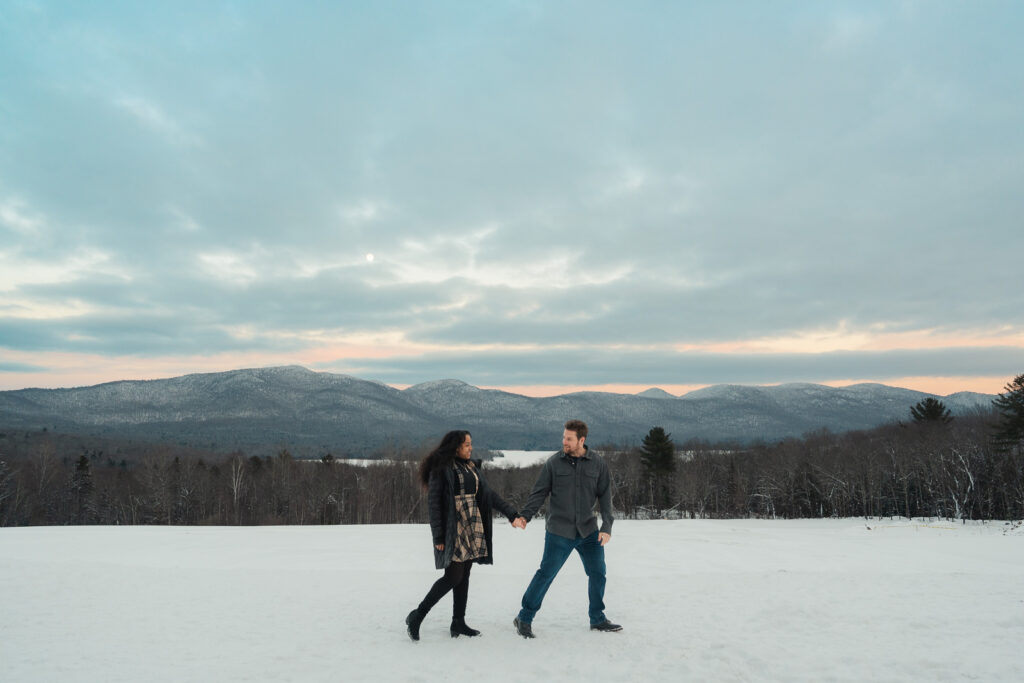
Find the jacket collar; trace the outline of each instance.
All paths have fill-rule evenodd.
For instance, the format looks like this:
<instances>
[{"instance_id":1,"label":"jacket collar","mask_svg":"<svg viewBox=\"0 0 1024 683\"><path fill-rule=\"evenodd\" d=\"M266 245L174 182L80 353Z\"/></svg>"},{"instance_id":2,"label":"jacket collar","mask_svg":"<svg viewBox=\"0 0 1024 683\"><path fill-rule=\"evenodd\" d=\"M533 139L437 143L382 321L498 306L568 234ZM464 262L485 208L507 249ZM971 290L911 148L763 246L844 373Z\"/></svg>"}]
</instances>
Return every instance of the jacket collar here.
<instances>
[{"instance_id":1,"label":"jacket collar","mask_svg":"<svg viewBox=\"0 0 1024 683\"><path fill-rule=\"evenodd\" d=\"M577 459L585 459L587 460L591 459L589 451L589 447L584 443L584 454ZM563 451L559 452L563 459L568 459L574 457L567 454Z\"/></svg>"},{"instance_id":2,"label":"jacket collar","mask_svg":"<svg viewBox=\"0 0 1024 683\"><path fill-rule=\"evenodd\" d=\"M480 470L482 466L482 459L470 458L470 462L474 463L477 470ZM452 460L453 464L457 464L464 461L455 456Z\"/></svg>"}]
</instances>

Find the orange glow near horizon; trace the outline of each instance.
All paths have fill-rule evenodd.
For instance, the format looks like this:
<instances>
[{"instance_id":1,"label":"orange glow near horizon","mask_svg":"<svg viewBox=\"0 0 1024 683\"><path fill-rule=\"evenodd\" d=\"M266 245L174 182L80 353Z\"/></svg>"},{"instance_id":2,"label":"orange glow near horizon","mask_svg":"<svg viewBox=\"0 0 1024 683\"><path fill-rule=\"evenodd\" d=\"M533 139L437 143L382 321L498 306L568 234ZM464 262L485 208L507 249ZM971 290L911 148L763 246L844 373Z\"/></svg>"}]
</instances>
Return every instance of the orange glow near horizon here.
<instances>
[{"instance_id":1,"label":"orange glow near horizon","mask_svg":"<svg viewBox=\"0 0 1024 683\"><path fill-rule=\"evenodd\" d=\"M234 363L227 365L211 358L209 363L198 364L193 362L179 366L176 362L157 363L138 361L136 365L123 363L111 364L117 367L101 366L92 368L70 367L65 371L41 373L0 373L0 391L30 388L66 388L88 386L122 380L148 380L165 379L190 374L222 372L246 368L271 367L278 365L305 365L296 361L266 364L241 362L238 356L232 356ZM812 382L826 386L839 387L865 383L878 383L943 396L962 391L990 394L1000 394L1012 378L1008 376L992 377L910 377L867 379L843 379ZM711 385L707 384L660 384L479 385L480 389L497 390L532 397L548 397L586 391L626 394L636 394L655 387L677 397ZM391 387L401 390L413 385L406 383L386 383ZM777 384L760 384L740 382L723 382L718 384L746 384L752 386L773 386Z\"/></svg>"},{"instance_id":2,"label":"orange glow near horizon","mask_svg":"<svg viewBox=\"0 0 1024 683\"><path fill-rule=\"evenodd\" d=\"M384 358L396 355L401 346L394 340L381 340L376 344L367 339L367 344L338 344L304 350L296 353L223 353L206 356L177 356L158 358L120 357L53 352L47 353L5 352L3 360L9 363L44 366L47 370L38 372L0 372L0 390L14 390L28 388L61 388L87 386L122 380L154 380L198 373L214 373L246 368L298 365L312 369L341 359ZM1003 392L1006 384L1012 379L1012 372L1004 376L937 377L913 376L820 380L815 383L837 387L871 382L910 389L942 396L961 391L995 394ZM483 389L495 389L532 397L547 397L582 391L595 391L626 394L635 394L651 388L659 388L677 397L704 387L709 384L625 383L598 384L495 384L479 385ZM405 389L410 384L390 383L396 389ZM715 382L753 385L747 382Z\"/></svg>"}]
</instances>

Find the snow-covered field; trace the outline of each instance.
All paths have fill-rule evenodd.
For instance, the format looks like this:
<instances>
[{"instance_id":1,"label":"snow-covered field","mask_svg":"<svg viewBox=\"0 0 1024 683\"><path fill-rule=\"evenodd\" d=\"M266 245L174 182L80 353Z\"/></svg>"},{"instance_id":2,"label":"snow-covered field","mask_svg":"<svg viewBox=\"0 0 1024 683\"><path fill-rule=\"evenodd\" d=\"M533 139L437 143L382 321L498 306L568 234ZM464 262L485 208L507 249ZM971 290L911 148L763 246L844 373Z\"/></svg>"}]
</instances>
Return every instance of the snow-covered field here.
<instances>
[{"instance_id":1,"label":"snow-covered field","mask_svg":"<svg viewBox=\"0 0 1024 683\"><path fill-rule=\"evenodd\" d=\"M484 632L482 638L449 638L450 598L445 598L426 619L419 644L409 641L402 621L435 579L427 525L233 528L213 527L85 527L0 529L0 681L435 681L461 679L487 681L865 681L1024 681L1024 529L1000 523L963 526L949 522L853 520L791 521L619 521L608 551L607 613L626 628L610 635L587 630L586 580L578 560L570 557L533 624L538 637L530 642L515 635L511 621L541 553L544 529L540 519L523 532L501 523L495 530L496 565L474 568L467 621Z\"/></svg>"}]
</instances>

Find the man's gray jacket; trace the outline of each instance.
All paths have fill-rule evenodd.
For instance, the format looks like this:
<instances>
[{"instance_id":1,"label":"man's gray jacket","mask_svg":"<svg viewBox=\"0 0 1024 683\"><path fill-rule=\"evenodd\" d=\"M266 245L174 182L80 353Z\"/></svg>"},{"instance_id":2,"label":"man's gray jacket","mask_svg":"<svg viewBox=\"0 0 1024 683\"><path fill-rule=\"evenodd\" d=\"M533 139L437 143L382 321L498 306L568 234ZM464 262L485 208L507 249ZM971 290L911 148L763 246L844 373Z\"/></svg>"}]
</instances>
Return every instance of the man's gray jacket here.
<instances>
[{"instance_id":1,"label":"man's gray jacket","mask_svg":"<svg viewBox=\"0 0 1024 683\"><path fill-rule=\"evenodd\" d=\"M611 486L609 469L603 458L590 452L588 447L584 446L586 452L578 458L560 452L553 455L546 461L526 503L520 514L529 522L550 494L550 499L546 519L546 528L549 533L571 539L578 535L585 537L599 529L593 507L596 499L600 504L601 524L600 531L610 534L613 522Z\"/></svg>"}]
</instances>

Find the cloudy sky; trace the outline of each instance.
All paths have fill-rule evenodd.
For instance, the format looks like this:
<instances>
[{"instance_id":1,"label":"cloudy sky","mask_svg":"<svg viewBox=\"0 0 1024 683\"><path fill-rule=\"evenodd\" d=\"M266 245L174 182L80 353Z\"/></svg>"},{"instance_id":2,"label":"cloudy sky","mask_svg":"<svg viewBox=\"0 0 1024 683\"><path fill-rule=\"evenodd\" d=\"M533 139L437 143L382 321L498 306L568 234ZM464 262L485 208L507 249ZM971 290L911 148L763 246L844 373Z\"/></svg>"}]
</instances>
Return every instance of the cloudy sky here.
<instances>
[{"instance_id":1,"label":"cloudy sky","mask_svg":"<svg viewBox=\"0 0 1024 683\"><path fill-rule=\"evenodd\" d=\"M587 387L630 392L657 385L675 394L712 383L879 382L944 394L963 389L995 393L1024 367L1024 42L1024 4L1013 2L468 2L5 2L0 9L0 389L65 386L287 364L406 385L445 377L539 396Z\"/></svg>"}]
</instances>

